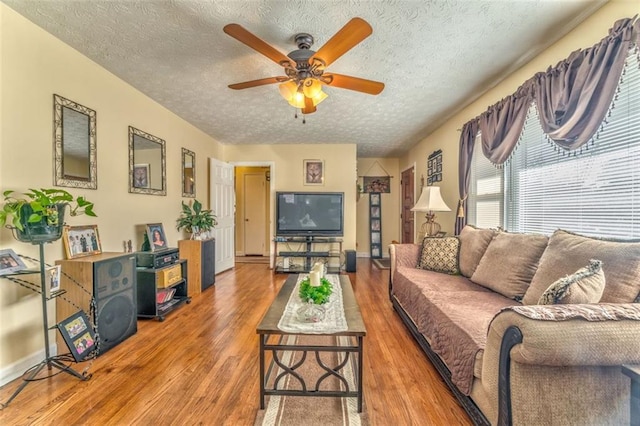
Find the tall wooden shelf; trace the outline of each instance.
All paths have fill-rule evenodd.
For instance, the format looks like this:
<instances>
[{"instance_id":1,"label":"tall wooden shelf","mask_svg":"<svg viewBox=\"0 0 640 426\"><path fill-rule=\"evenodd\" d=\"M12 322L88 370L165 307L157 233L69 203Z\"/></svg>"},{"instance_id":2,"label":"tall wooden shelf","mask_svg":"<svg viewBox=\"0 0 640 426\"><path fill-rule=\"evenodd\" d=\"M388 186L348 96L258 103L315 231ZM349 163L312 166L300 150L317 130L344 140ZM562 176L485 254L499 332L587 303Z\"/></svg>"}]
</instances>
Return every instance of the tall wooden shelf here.
<instances>
[{"instance_id":1,"label":"tall wooden shelf","mask_svg":"<svg viewBox=\"0 0 640 426\"><path fill-rule=\"evenodd\" d=\"M214 285L215 281L215 238L203 240L182 240L178 241L179 253L180 258L187 260L189 265L187 277L188 291L191 296L199 294L206 289Z\"/></svg>"}]
</instances>

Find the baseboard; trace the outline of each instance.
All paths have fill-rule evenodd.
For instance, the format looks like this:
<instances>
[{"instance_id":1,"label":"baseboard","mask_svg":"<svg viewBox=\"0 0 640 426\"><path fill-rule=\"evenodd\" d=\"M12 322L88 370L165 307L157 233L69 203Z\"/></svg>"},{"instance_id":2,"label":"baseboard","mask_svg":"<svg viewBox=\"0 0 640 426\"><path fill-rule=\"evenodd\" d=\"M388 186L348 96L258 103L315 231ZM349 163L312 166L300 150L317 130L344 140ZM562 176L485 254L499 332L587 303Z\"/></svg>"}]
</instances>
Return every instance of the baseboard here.
<instances>
[{"instance_id":1,"label":"baseboard","mask_svg":"<svg viewBox=\"0 0 640 426\"><path fill-rule=\"evenodd\" d=\"M356 257L361 258L370 258L370 253L368 252L357 252L356 255ZM384 254L382 258L389 258L388 252L385 256Z\"/></svg>"},{"instance_id":2,"label":"baseboard","mask_svg":"<svg viewBox=\"0 0 640 426\"><path fill-rule=\"evenodd\" d=\"M46 355L44 349L42 349L28 356L6 366L0 369L0 387L5 385L22 376L25 371L43 361ZM50 345L50 355L57 355L57 344Z\"/></svg>"}]
</instances>

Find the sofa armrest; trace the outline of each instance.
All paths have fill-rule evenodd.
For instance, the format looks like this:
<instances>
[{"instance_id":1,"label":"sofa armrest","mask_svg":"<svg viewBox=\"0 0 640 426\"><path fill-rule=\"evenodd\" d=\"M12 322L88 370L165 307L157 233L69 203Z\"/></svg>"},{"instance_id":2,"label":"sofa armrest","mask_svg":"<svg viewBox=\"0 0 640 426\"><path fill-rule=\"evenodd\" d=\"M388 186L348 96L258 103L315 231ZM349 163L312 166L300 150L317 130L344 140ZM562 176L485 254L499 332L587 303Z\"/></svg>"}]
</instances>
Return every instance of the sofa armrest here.
<instances>
[{"instance_id":1,"label":"sofa armrest","mask_svg":"<svg viewBox=\"0 0 640 426\"><path fill-rule=\"evenodd\" d=\"M490 414L491 423L506 424L526 423L533 421L569 424L588 424L598 418L597 424L619 424L628 421L628 383L620 372L620 366L625 363L640 364L640 304L635 304L520 306L506 308L496 315L490 324L483 358L482 385L489 396L496 404L497 411Z\"/></svg>"},{"instance_id":2,"label":"sofa armrest","mask_svg":"<svg viewBox=\"0 0 640 426\"><path fill-rule=\"evenodd\" d=\"M579 365L619 365L623 363L640 363L640 304L577 304L575 305L547 305L518 306L507 308L494 317L490 325L487 346L490 341L498 346L508 327L515 326L522 332L523 341L511 350L511 360L523 364L558 366Z\"/></svg>"},{"instance_id":3,"label":"sofa armrest","mask_svg":"<svg viewBox=\"0 0 640 426\"><path fill-rule=\"evenodd\" d=\"M393 276L397 267L404 266L416 267L418 263L418 259L420 254L421 244L407 243L409 244L392 244L389 246L390 262L390 282L393 283Z\"/></svg>"}]
</instances>

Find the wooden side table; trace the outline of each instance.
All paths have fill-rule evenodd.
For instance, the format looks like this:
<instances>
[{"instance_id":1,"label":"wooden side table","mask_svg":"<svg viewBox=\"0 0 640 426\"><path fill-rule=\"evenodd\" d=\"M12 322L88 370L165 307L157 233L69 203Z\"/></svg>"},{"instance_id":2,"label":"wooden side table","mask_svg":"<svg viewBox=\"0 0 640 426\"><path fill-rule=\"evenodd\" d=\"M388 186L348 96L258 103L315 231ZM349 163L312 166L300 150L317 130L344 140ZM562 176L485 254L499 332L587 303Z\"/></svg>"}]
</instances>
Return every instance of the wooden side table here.
<instances>
[{"instance_id":1,"label":"wooden side table","mask_svg":"<svg viewBox=\"0 0 640 426\"><path fill-rule=\"evenodd\" d=\"M622 373L628 376L631 380L630 403L630 426L640 426L640 365L622 365Z\"/></svg>"}]
</instances>

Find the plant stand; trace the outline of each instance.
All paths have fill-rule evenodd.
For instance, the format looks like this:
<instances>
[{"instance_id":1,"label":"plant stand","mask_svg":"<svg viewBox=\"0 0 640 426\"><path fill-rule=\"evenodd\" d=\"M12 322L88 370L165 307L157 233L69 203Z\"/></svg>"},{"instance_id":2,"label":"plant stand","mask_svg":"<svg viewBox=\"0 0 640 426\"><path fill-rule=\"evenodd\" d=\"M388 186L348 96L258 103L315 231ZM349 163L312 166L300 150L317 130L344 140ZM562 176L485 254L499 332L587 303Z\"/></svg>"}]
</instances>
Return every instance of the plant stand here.
<instances>
[{"instance_id":1,"label":"plant stand","mask_svg":"<svg viewBox=\"0 0 640 426\"><path fill-rule=\"evenodd\" d=\"M45 346L45 359L38 364L32 367L23 374L23 381L5 403L0 403L2 409L8 406L13 399L31 382L38 379L35 377L46 367L51 372L54 368L85 381L90 379L93 374L80 373L59 361L57 358L50 355L49 342L48 309L47 305L45 267L44 256L44 242L38 242L39 248L39 258L41 289L41 295L43 319L43 326ZM50 373L49 376L50 377L59 373Z\"/></svg>"}]
</instances>

